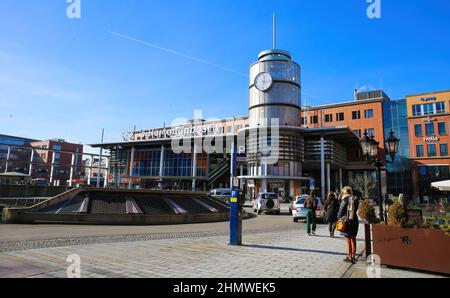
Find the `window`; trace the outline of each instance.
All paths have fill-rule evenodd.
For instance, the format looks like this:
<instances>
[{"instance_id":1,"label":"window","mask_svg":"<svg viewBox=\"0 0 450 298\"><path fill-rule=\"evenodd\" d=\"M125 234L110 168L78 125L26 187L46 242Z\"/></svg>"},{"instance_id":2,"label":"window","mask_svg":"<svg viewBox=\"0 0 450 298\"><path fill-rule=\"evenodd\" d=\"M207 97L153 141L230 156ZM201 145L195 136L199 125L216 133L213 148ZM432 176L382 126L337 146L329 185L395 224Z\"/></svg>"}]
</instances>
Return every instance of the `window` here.
<instances>
[{"instance_id":1,"label":"window","mask_svg":"<svg viewBox=\"0 0 450 298\"><path fill-rule=\"evenodd\" d=\"M344 113L337 113L336 116L336 121L344 121Z\"/></svg>"},{"instance_id":2,"label":"window","mask_svg":"<svg viewBox=\"0 0 450 298\"><path fill-rule=\"evenodd\" d=\"M361 130L353 130L353 133L359 137L360 139L361 137Z\"/></svg>"},{"instance_id":3,"label":"window","mask_svg":"<svg viewBox=\"0 0 450 298\"><path fill-rule=\"evenodd\" d=\"M413 105L413 116L421 116L422 114L422 105Z\"/></svg>"},{"instance_id":4,"label":"window","mask_svg":"<svg viewBox=\"0 0 450 298\"><path fill-rule=\"evenodd\" d=\"M333 122L333 115L331 114L326 114L325 117L325 122Z\"/></svg>"},{"instance_id":5,"label":"window","mask_svg":"<svg viewBox=\"0 0 450 298\"><path fill-rule=\"evenodd\" d=\"M423 135L422 130L422 126L421 124L417 124L413 127L415 127L415 136L418 137L422 137Z\"/></svg>"},{"instance_id":6,"label":"window","mask_svg":"<svg viewBox=\"0 0 450 298\"><path fill-rule=\"evenodd\" d=\"M423 177L426 176L427 176L427 167L425 166L420 166L419 169L419 175Z\"/></svg>"},{"instance_id":7,"label":"window","mask_svg":"<svg viewBox=\"0 0 450 298\"><path fill-rule=\"evenodd\" d=\"M446 112L445 107L445 103L443 102L439 102L435 104L436 106L436 114L444 114Z\"/></svg>"},{"instance_id":8,"label":"window","mask_svg":"<svg viewBox=\"0 0 450 298\"><path fill-rule=\"evenodd\" d=\"M440 155L444 157L449 156L448 151L448 145L446 144L440 144Z\"/></svg>"},{"instance_id":9,"label":"window","mask_svg":"<svg viewBox=\"0 0 450 298\"><path fill-rule=\"evenodd\" d=\"M232 133L232 126L227 126L227 133Z\"/></svg>"},{"instance_id":10,"label":"window","mask_svg":"<svg viewBox=\"0 0 450 298\"><path fill-rule=\"evenodd\" d=\"M369 137L373 137L375 134L375 130L372 128L368 128L370 129L365 129L365 134L366 132Z\"/></svg>"},{"instance_id":11,"label":"window","mask_svg":"<svg viewBox=\"0 0 450 298\"><path fill-rule=\"evenodd\" d=\"M435 104L433 103L429 104L424 104L423 107L423 115L430 115L435 114Z\"/></svg>"},{"instance_id":12,"label":"window","mask_svg":"<svg viewBox=\"0 0 450 298\"><path fill-rule=\"evenodd\" d=\"M311 116L310 119L310 123L313 124L317 124L318 122L318 116Z\"/></svg>"},{"instance_id":13,"label":"window","mask_svg":"<svg viewBox=\"0 0 450 298\"><path fill-rule=\"evenodd\" d=\"M360 119L361 119L361 112L359 111L353 111L352 114L352 118L353 120Z\"/></svg>"},{"instance_id":14,"label":"window","mask_svg":"<svg viewBox=\"0 0 450 298\"><path fill-rule=\"evenodd\" d=\"M307 125L308 124L307 117L301 117L301 125Z\"/></svg>"},{"instance_id":15,"label":"window","mask_svg":"<svg viewBox=\"0 0 450 298\"><path fill-rule=\"evenodd\" d=\"M53 148L53 150L59 151L63 150L62 149L60 145L54 145Z\"/></svg>"},{"instance_id":16,"label":"window","mask_svg":"<svg viewBox=\"0 0 450 298\"><path fill-rule=\"evenodd\" d=\"M416 148L416 155L418 158L423 157L424 157L424 146L422 145L417 145Z\"/></svg>"},{"instance_id":17,"label":"window","mask_svg":"<svg viewBox=\"0 0 450 298\"><path fill-rule=\"evenodd\" d=\"M428 153L428 157L436 157L437 155L436 148L436 144L429 144L427 145Z\"/></svg>"},{"instance_id":18,"label":"window","mask_svg":"<svg viewBox=\"0 0 450 298\"><path fill-rule=\"evenodd\" d=\"M57 153L55 153L55 159L60 159L61 158L61 154Z\"/></svg>"},{"instance_id":19,"label":"window","mask_svg":"<svg viewBox=\"0 0 450 298\"><path fill-rule=\"evenodd\" d=\"M426 135L429 136L434 136L435 134L434 123L427 123L426 126Z\"/></svg>"},{"instance_id":20,"label":"window","mask_svg":"<svg viewBox=\"0 0 450 298\"><path fill-rule=\"evenodd\" d=\"M369 110L365 110L364 115L365 113L365 118L367 119L375 117L374 116L374 114L373 109L367 109Z\"/></svg>"},{"instance_id":21,"label":"window","mask_svg":"<svg viewBox=\"0 0 450 298\"><path fill-rule=\"evenodd\" d=\"M444 122L440 122L442 123L438 123L438 129L439 135L447 135L446 128L446 123Z\"/></svg>"}]
</instances>

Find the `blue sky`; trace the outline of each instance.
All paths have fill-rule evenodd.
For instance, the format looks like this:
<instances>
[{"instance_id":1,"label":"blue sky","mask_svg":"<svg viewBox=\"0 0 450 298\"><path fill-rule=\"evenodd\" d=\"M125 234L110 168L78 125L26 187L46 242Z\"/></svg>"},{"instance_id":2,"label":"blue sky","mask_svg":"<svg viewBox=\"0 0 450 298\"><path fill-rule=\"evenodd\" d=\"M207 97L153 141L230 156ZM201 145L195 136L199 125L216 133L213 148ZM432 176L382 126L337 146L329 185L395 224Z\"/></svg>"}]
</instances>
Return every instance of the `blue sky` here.
<instances>
[{"instance_id":1,"label":"blue sky","mask_svg":"<svg viewBox=\"0 0 450 298\"><path fill-rule=\"evenodd\" d=\"M259 52L272 47L272 11L278 15L278 48L291 51L293 57L302 67L303 103L314 105L351 100L356 81L361 88L379 88L382 80L385 91L393 98L401 98L409 94L450 89L450 2L445 0L382 0L382 19L369 19L366 14L368 3L364 0L324 0L320 1L292 0L253 1L215 0L81 0L81 19L73 20L66 17L67 0L0 0L0 133L46 139L56 137L83 144L99 142L102 127L106 129L105 140L120 140L122 131L162 126L178 117L193 118L195 108L202 110L204 118L246 115L248 107L248 79L245 75ZM213 66L111 34L111 31L218 65Z\"/></svg>"}]
</instances>

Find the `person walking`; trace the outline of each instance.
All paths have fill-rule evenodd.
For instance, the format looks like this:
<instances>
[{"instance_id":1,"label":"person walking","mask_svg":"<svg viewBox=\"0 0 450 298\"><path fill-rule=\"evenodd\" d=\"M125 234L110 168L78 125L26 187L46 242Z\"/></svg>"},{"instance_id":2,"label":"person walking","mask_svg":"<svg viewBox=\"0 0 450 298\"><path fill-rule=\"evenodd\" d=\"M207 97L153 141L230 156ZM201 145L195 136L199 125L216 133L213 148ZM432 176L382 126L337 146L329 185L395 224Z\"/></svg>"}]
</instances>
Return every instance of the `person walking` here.
<instances>
[{"instance_id":1,"label":"person walking","mask_svg":"<svg viewBox=\"0 0 450 298\"><path fill-rule=\"evenodd\" d=\"M357 213L359 206L359 201L357 197L353 196L353 190L349 187L345 187L342 192L342 199L339 210L338 215L339 219L345 220L345 231L341 232L341 233L345 238L348 252L347 256L344 260L344 262L355 263L356 261L356 250L357 248L356 237L358 233L359 225L359 221Z\"/></svg>"},{"instance_id":2,"label":"person walking","mask_svg":"<svg viewBox=\"0 0 450 298\"><path fill-rule=\"evenodd\" d=\"M333 238L335 237L336 224L338 219L338 214L340 205L335 193L333 192L329 192L327 196L327 199L324 207L326 213L325 220L329 223L329 227L330 237Z\"/></svg>"},{"instance_id":3,"label":"person walking","mask_svg":"<svg viewBox=\"0 0 450 298\"><path fill-rule=\"evenodd\" d=\"M317 205L315 200L311 194L305 201L304 206L307 210L306 224L307 228L307 233L309 236L316 235L315 232L317 227L316 222L316 211ZM312 232L311 229L311 224L312 226Z\"/></svg>"}]
</instances>

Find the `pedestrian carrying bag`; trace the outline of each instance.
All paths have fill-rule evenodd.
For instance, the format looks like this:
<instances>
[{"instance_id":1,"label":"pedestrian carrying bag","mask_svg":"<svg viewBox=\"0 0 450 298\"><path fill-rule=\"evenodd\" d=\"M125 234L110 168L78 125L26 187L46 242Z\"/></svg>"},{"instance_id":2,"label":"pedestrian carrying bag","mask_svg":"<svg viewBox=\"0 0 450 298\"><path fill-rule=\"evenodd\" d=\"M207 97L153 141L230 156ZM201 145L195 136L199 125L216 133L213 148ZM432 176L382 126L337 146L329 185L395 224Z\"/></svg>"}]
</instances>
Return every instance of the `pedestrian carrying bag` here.
<instances>
[{"instance_id":1,"label":"pedestrian carrying bag","mask_svg":"<svg viewBox=\"0 0 450 298\"><path fill-rule=\"evenodd\" d=\"M346 228L346 218L342 218L337 222L336 227L337 231L341 232L345 232Z\"/></svg>"},{"instance_id":2,"label":"pedestrian carrying bag","mask_svg":"<svg viewBox=\"0 0 450 298\"><path fill-rule=\"evenodd\" d=\"M342 232L346 232L347 224L348 224L348 220L350 217L350 209L354 210L353 209L353 203L354 205L353 198L353 197L349 197L349 202L347 208L347 216L342 217L336 224L336 227L337 231Z\"/></svg>"}]
</instances>

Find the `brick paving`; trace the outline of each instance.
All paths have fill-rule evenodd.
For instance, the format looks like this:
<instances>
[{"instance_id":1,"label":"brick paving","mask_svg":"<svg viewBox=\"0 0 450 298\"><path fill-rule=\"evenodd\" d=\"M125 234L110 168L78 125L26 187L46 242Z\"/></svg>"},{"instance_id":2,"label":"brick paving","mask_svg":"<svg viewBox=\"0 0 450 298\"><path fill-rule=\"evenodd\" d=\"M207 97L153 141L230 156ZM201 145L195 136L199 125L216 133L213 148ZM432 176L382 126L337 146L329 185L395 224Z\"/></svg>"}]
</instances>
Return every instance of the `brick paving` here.
<instances>
[{"instance_id":1,"label":"brick paving","mask_svg":"<svg viewBox=\"0 0 450 298\"><path fill-rule=\"evenodd\" d=\"M347 272L350 266L342 261L346 254L345 244L342 238L329 239L326 226L320 226L316 237L307 236L303 225L299 225L297 230L262 232L244 235L244 245L240 247L229 246L227 236L209 236L193 238L158 239L154 240L90 244L59 247L52 247L0 253L0 277L22 277L65 278L68 264L66 260L67 256L77 254L81 259L81 278L113 278L117 277L156 278L164 277L173 278L202 278L206 277L223 278L250 278L254 277L267 278L276 278L327 277L340 278ZM362 241L359 241L359 253L362 249Z\"/></svg>"}]
</instances>

